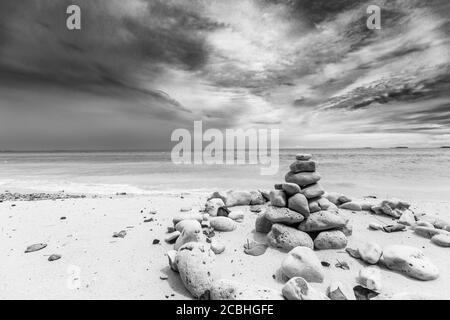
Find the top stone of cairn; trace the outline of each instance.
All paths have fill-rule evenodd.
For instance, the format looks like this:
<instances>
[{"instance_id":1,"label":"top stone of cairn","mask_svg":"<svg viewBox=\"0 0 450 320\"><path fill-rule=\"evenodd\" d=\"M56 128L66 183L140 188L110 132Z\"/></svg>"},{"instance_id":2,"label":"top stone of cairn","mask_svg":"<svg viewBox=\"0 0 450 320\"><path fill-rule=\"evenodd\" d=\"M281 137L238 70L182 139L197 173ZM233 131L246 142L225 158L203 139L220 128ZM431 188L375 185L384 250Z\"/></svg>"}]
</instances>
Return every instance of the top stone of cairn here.
<instances>
[{"instance_id":1,"label":"top stone of cairn","mask_svg":"<svg viewBox=\"0 0 450 320\"><path fill-rule=\"evenodd\" d=\"M307 161L311 159L312 157L312 155L310 154L297 154L296 156L296 160L305 161Z\"/></svg>"}]
</instances>

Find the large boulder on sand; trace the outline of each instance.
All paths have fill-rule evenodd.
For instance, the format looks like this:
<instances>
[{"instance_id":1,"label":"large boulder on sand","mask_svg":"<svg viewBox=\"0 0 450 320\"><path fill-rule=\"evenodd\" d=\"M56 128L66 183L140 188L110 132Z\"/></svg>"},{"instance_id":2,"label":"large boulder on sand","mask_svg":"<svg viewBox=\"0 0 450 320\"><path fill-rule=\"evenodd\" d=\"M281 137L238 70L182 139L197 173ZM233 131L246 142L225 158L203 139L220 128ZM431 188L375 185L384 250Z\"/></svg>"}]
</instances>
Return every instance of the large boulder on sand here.
<instances>
[{"instance_id":1,"label":"large boulder on sand","mask_svg":"<svg viewBox=\"0 0 450 320\"><path fill-rule=\"evenodd\" d=\"M214 282L211 287L210 294L210 299L213 300L284 300L282 296L279 291L269 288L260 286L241 283L234 281L223 279L221 279Z\"/></svg>"},{"instance_id":2,"label":"large boulder on sand","mask_svg":"<svg viewBox=\"0 0 450 320\"><path fill-rule=\"evenodd\" d=\"M341 216L334 212L326 211L322 211L313 213L299 225L298 229L305 232L322 231L333 229L339 229L345 227L347 220Z\"/></svg>"},{"instance_id":3,"label":"large boulder on sand","mask_svg":"<svg viewBox=\"0 0 450 320\"><path fill-rule=\"evenodd\" d=\"M324 271L319 259L311 248L305 247L296 247L290 251L284 260L283 260L281 269L284 275L285 275L289 278L297 277L301 277L309 282L315 282L319 283L323 282L324 278Z\"/></svg>"},{"instance_id":4,"label":"large boulder on sand","mask_svg":"<svg viewBox=\"0 0 450 320\"><path fill-rule=\"evenodd\" d=\"M176 258L176 265L183 283L188 291L196 298L200 298L211 289L214 280L213 273L215 259L215 255L207 244L190 242L182 246L178 251Z\"/></svg>"},{"instance_id":5,"label":"large boulder on sand","mask_svg":"<svg viewBox=\"0 0 450 320\"><path fill-rule=\"evenodd\" d=\"M307 186L315 183L319 181L321 178L320 174L316 172L308 172L298 173L288 172L285 177L285 181L289 183L294 183L300 186L301 187Z\"/></svg>"},{"instance_id":6,"label":"large boulder on sand","mask_svg":"<svg viewBox=\"0 0 450 320\"><path fill-rule=\"evenodd\" d=\"M330 299L321 292L309 285L309 283L304 279L300 277L294 277L287 282L282 289L282 293L284 297L288 300L328 300Z\"/></svg>"},{"instance_id":7,"label":"large boulder on sand","mask_svg":"<svg viewBox=\"0 0 450 320\"><path fill-rule=\"evenodd\" d=\"M338 230L333 230L331 231L326 231L320 232L318 236L314 239L314 248L317 250L341 249L347 247L347 238L343 232Z\"/></svg>"},{"instance_id":8,"label":"large boulder on sand","mask_svg":"<svg viewBox=\"0 0 450 320\"><path fill-rule=\"evenodd\" d=\"M382 263L392 270L399 271L413 278L421 280L433 280L439 277L439 270L431 261L426 258L422 251L414 247L402 245L392 245L384 248L382 258Z\"/></svg>"},{"instance_id":9,"label":"large boulder on sand","mask_svg":"<svg viewBox=\"0 0 450 320\"><path fill-rule=\"evenodd\" d=\"M306 198L303 194L298 193L289 198L288 203L288 208L292 210L297 212L301 214L302 216L307 217L309 216L310 212L308 200Z\"/></svg>"},{"instance_id":10,"label":"large boulder on sand","mask_svg":"<svg viewBox=\"0 0 450 320\"><path fill-rule=\"evenodd\" d=\"M284 251L289 251L296 247L307 247L313 249L314 244L312 239L307 233L297 230L297 229L280 224L274 224L272 227L270 232L267 237L268 242L272 247L280 249Z\"/></svg>"},{"instance_id":11,"label":"large boulder on sand","mask_svg":"<svg viewBox=\"0 0 450 320\"><path fill-rule=\"evenodd\" d=\"M288 208L283 208L271 206L268 206L264 214L266 219L273 223L278 223L290 225L299 223L303 221L304 220L304 216L300 213L292 210Z\"/></svg>"}]
</instances>

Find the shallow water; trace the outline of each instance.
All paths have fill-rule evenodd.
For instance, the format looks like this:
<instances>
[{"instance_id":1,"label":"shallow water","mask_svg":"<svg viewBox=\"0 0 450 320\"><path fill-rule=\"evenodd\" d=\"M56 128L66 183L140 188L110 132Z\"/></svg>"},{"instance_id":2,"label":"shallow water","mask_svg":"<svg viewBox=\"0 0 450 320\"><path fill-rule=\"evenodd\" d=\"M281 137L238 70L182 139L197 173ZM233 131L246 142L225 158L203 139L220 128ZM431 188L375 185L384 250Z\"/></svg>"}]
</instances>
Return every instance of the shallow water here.
<instances>
[{"instance_id":1,"label":"shallow water","mask_svg":"<svg viewBox=\"0 0 450 320\"><path fill-rule=\"evenodd\" d=\"M77 152L35 153L0 153L0 189L29 189L45 191L59 191L88 193L112 194L119 192L144 194L156 192L197 192L210 191L218 189L269 189L276 183L281 182L296 154L300 152L313 154L322 177L321 182L327 191L338 191L354 196L376 195L383 197L400 197L413 200L431 200L450 201L450 149L325 149L303 150L286 149L280 151L280 163L278 173L271 176L260 175L261 165L177 165L171 162L170 152Z\"/></svg>"}]
</instances>

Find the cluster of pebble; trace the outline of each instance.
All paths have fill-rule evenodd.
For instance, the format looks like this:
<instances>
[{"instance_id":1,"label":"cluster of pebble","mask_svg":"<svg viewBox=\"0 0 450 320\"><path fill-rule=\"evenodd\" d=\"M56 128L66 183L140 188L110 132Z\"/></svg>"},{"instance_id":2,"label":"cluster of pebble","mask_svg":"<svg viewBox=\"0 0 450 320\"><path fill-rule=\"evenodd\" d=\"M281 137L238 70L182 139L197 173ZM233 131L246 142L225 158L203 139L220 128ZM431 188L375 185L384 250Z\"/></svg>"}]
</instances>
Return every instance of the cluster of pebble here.
<instances>
[{"instance_id":1,"label":"cluster of pebble","mask_svg":"<svg viewBox=\"0 0 450 320\"><path fill-rule=\"evenodd\" d=\"M8 191L0 194L0 202L13 201L28 201L49 200L72 199L85 198L85 195L77 195L67 194L63 192L55 193L49 194L51 193L29 193L31 194L12 193Z\"/></svg>"},{"instance_id":2,"label":"cluster of pebble","mask_svg":"<svg viewBox=\"0 0 450 320\"><path fill-rule=\"evenodd\" d=\"M186 211L173 219L173 225L168 228L169 234L165 241L173 244L174 248L167 253L171 270L178 272L185 287L195 298L219 300L237 299L260 300L268 299L317 300L356 300L358 290L338 281L332 281L324 293L317 290L309 283L322 283L325 278L324 265L313 250L338 249L345 249L352 257L363 260L368 266L360 270L356 280L362 288L375 296L382 293L382 279L379 265L401 272L413 278L423 280L435 280L439 275L439 270L418 248L402 245L391 245L382 249L377 243L364 243L355 248L347 246L347 237L352 236L351 222L343 216L339 209L355 211L365 210L377 214L387 215L397 220L393 225L370 224L370 229L388 232L401 231L410 226L418 234L432 238L434 242L441 245L447 241L449 225L444 221L429 216L413 214L408 203L395 200L379 200L373 197L359 201L353 200L341 194L325 192L318 182L322 178L316 171L316 163L311 160L311 155L297 155L285 178L285 183L275 185L274 191L238 191L214 192L207 201L203 212L193 213L189 208L181 211ZM214 239L214 232L232 232L244 217L242 211L230 211L229 208L236 206L251 206L250 210L259 213L255 223L255 231L266 235L267 243L260 244L256 243L245 246L247 254L260 255L269 246L288 253L281 262L281 271L287 281L281 292L270 288L223 279L216 274L214 265L216 256L225 251L225 246ZM386 297L390 299L399 299L418 298L408 295Z\"/></svg>"}]
</instances>

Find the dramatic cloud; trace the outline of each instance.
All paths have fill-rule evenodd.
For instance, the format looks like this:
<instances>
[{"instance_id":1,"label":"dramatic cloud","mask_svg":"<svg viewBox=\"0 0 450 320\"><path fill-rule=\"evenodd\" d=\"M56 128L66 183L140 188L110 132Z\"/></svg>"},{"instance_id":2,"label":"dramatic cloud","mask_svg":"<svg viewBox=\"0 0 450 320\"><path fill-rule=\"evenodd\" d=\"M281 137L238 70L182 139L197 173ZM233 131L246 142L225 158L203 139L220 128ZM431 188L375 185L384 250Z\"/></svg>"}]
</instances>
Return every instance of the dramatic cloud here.
<instances>
[{"instance_id":1,"label":"dramatic cloud","mask_svg":"<svg viewBox=\"0 0 450 320\"><path fill-rule=\"evenodd\" d=\"M282 147L373 146L413 145L434 146L450 143L450 42L450 3L446 0L375 0L368 1L346 0L127 0L60 0L2 0L0 4L0 149L78 148L166 148L170 146L170 133L175 127L191 128L193 120L203 120L206 127L276 127L281 129ZM82 8L82 31L66 30L66 7L76 3ZM382 7L382 30L369 30L366 26L367 6L374 4Z\"/></svg>"}]
</instances>

